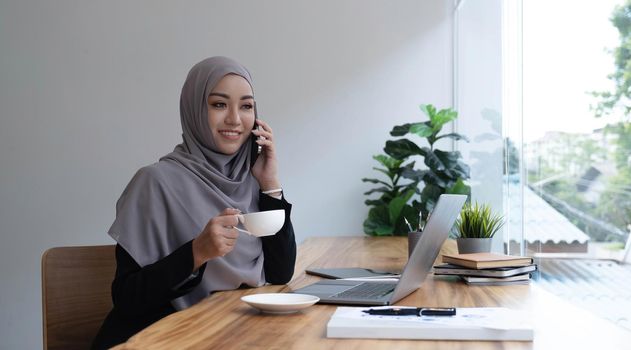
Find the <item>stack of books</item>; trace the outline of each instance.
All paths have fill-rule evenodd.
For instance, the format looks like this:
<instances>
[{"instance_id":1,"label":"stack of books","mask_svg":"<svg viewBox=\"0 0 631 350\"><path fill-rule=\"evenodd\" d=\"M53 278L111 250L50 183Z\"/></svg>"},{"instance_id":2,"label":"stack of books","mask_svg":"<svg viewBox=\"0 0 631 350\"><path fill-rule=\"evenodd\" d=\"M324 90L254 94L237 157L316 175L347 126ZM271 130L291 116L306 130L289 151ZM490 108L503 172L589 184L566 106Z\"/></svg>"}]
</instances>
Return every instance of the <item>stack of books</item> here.
<instances>
[{"instance_id":1,"label":"stack of books","mask_svg":"<svg viewBox=\"0 0 631 350\"><path fill-rule=\"evenodd\" d=\"M459 276L463 279L465 283L472 285L498 285L529 284L532 273L538 269L531 257L515 256L491 253L475 253L473 254L443 254L442 259L444 264L434 266L434 275L454 275Z\"/></svg>"}]
</instances>

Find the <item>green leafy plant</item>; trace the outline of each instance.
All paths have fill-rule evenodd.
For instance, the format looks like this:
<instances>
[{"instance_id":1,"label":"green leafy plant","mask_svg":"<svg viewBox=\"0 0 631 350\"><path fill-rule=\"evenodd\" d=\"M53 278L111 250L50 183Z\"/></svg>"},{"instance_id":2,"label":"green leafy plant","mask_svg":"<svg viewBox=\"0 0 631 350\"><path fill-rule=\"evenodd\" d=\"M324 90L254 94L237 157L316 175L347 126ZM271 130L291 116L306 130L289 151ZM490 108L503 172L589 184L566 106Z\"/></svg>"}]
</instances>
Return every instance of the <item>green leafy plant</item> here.
<instances>
[{"instance_id":1,"label":"green leafy plant","mask_svg":"<svg viewBox=\"0 0 631 350\"><path fill-rule=\"evenodd\" d=\"M492 238L495 234L504 224L502 215L494 214L489 206L484 204L480 205L476 202L474 206L469 203L465 204L456 223L457 230L461 238Z\"/></svg>"},{"instance_id":2,"label":"green leafy plant","mask_svg":"<svg viewBox=\"0 0 631 350\"><path fill-rule=\"evenodd\" d=\"M365 204L371 207L364 223L364 233L371 235L405 235L409 230L406 219L413 229L423 226L439 197L442 193L463 194L470 194L470 187L463 181L469 178L469 166L464 163L460 152L435 149L435 143L441 139L463 140L468 141L465 136L457 133L440 134L443 126L457 118L457 112L451 109L444 109L437 111L433 105L421 105L420 110L430 118L425 122L411 123L395 126L390 133L391 136L400 137L410 134L425 140L428 146L420 146L406 138L387 141L384 150L385 154L372 156L382 167L372 168L385 175L388 179L363 178L362 181L372 183L380 186L363 193L368 196L379 194L379 198L366 200ZM412 157L422 158L426 169L415 169L416 161ZM422 189L418 187L423 183Z\"/></svg>"}]
</instances>

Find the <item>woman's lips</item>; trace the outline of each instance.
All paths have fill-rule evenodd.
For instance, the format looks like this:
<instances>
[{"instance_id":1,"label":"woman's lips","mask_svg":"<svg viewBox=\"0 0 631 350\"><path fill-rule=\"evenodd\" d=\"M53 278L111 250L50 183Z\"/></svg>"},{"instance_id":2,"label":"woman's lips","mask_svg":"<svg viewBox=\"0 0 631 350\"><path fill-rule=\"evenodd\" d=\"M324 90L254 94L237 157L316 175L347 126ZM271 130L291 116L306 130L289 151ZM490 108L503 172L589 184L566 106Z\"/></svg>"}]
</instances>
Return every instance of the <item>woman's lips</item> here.
<instances>
[{"instance_id":1,"label":"woman's lips","mask_svg":"<svg viewBox=\"0 0 631 350\"><path fill-rule=\"evenodd\" d=\"M239 140L241 135L241 132L233 130L219 130L219 134L225 138L229 140Z\"/></svg>"}]
</instances>

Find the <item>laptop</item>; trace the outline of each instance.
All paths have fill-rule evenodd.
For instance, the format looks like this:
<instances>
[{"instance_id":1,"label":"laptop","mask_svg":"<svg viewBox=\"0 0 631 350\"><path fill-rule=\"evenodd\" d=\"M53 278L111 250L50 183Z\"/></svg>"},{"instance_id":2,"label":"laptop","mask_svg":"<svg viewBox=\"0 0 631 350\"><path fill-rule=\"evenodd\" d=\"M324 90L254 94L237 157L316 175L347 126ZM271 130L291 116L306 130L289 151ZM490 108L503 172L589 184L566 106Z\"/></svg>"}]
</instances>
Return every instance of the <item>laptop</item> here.
<instances>
[{"instance_id":1,"label":"laptop","mask_svg":"<svg viewBox=\"0 0 631 350\"><path fill-rule=\"evenodd\" d=\"M323 280L294 291L296 293L313 295L320 298L319 303L351 305L391 305L418 289L430 271L439 253L441 247L448 236L467 198L467 195L460 195L442 194L439 199L421 236L417 241L416 246L405 267L398 282L382 281Z\"/></svg>"}]
</instances>

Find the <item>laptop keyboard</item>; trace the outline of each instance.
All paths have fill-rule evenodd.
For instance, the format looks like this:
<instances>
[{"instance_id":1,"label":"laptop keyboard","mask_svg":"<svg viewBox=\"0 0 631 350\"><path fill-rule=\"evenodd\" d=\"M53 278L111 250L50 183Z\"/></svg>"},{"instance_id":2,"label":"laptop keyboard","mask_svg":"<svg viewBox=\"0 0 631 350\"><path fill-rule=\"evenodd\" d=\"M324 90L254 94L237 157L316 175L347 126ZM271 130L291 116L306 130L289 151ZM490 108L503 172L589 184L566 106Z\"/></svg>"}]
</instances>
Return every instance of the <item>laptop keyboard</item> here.
<instances>
[{"instance_id":1,"label":"laptop keyboard","mask_svg":"<svg viewBox=\"0 0 631 350\"><path fill-rule=\"evenodd\" d=\"M345 298L360 299L373 299L380 298L391 292L395 289L395 285L390 284L376 283L369 283L365 282L344 291L336 294L331 297L334 298Z\"/></svg>"}]
</instances>

